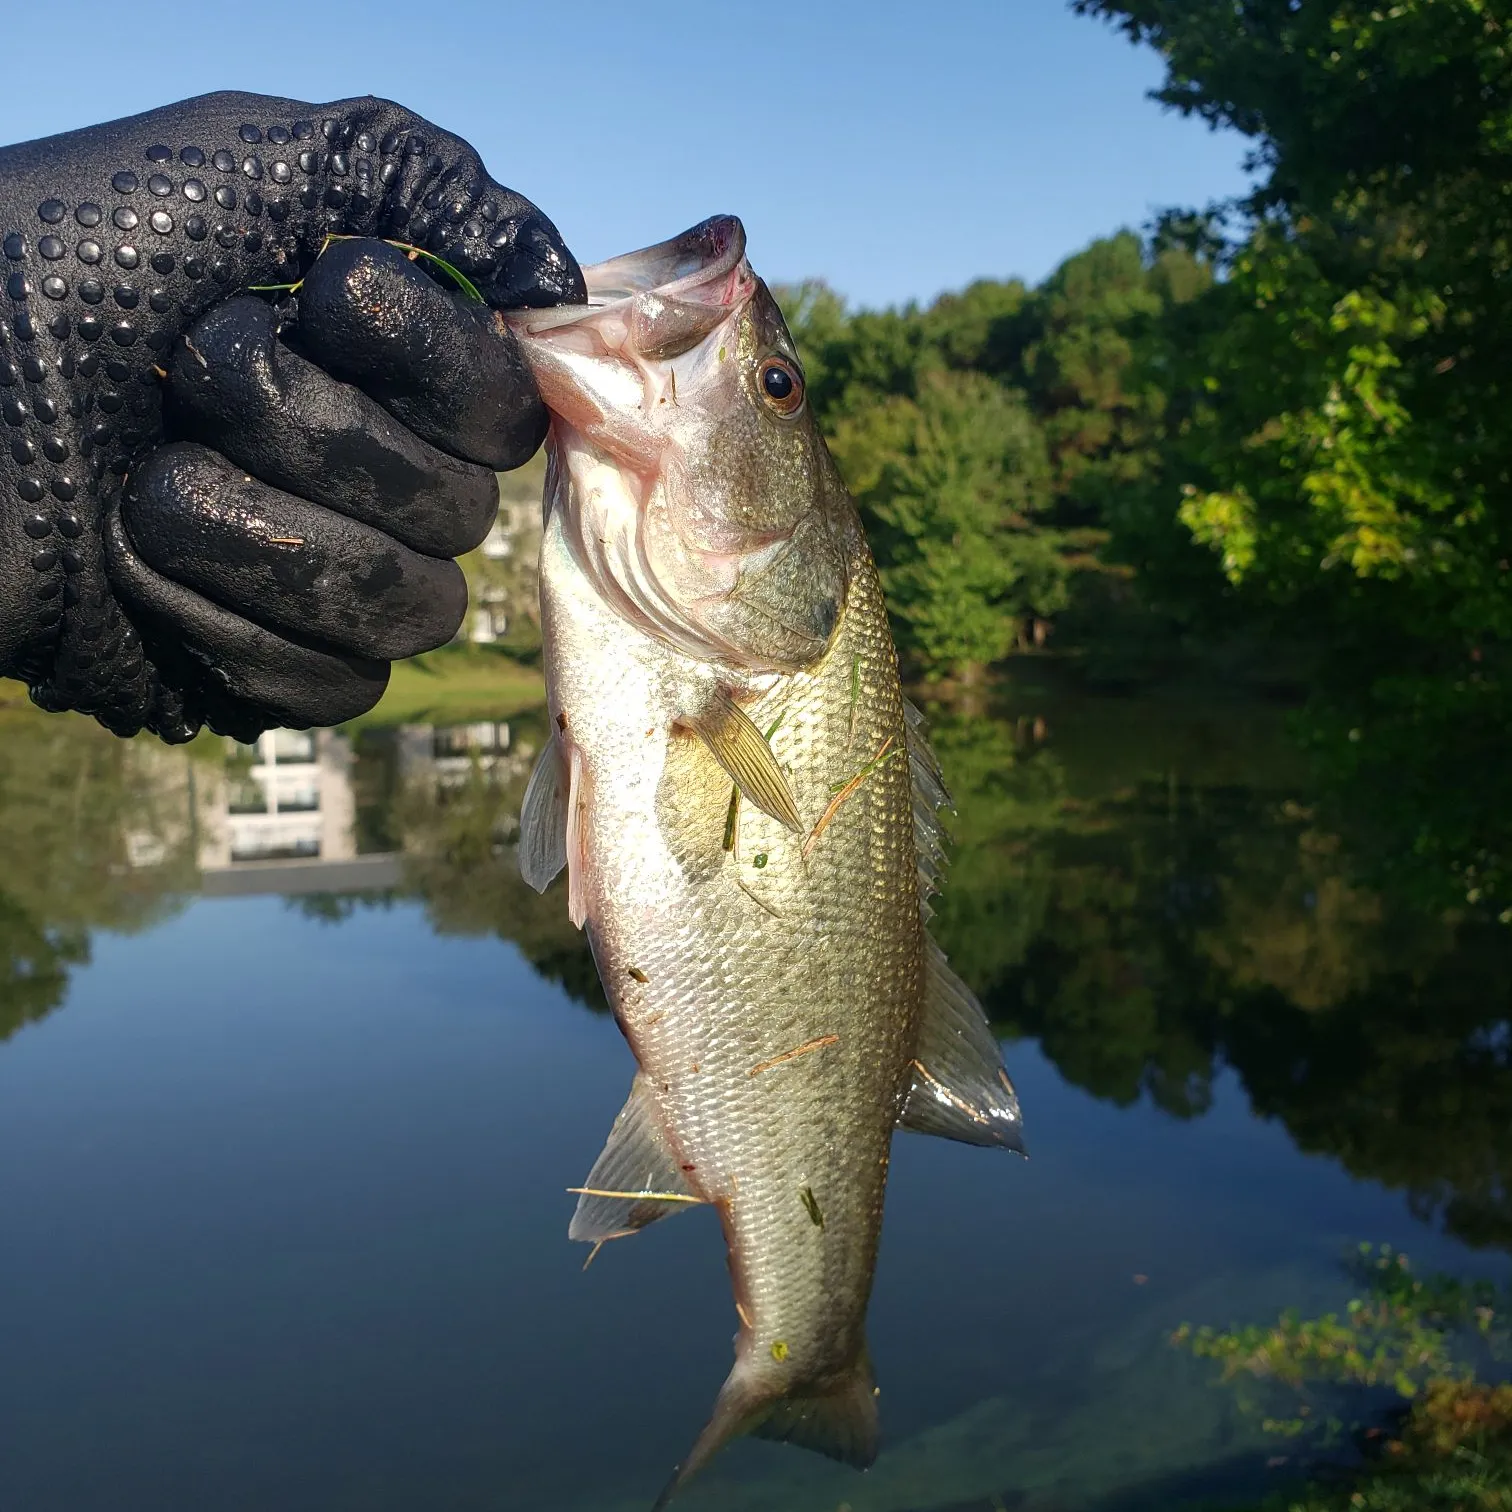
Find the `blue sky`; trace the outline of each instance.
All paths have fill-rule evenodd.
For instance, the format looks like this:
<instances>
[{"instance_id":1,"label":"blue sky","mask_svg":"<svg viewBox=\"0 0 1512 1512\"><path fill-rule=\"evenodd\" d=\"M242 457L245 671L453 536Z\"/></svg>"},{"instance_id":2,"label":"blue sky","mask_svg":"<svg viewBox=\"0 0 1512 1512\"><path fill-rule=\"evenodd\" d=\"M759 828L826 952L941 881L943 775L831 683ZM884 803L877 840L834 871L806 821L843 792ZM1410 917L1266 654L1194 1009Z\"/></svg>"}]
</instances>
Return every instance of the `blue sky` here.
<instances>
[{"instance_id":1,"label":"blue sky","mask_svg":"<svg viewBox=\"0 0 1512 1512\"><path fill-rule=\"evenodd\" d=\"M135 0L131 6L13 4L6 15L7 84L0 92L0 142L33 138L217 88L242 88L318 102L355 93L386 94L474 142L496 177L539 202L585 262L661 239L718 210L745 218L755 267L772 281L820 275L859 305L925 299L984 275L1039 278L1098 233L1144 224L1161 205L1201 203L1242 187L1243 141L1167 114L1145 96L1162 75L1158 58L1054 0L801 0L758 6L728 0L550 3L348 0L257 6Z\"/></svg>"}]
</instances>

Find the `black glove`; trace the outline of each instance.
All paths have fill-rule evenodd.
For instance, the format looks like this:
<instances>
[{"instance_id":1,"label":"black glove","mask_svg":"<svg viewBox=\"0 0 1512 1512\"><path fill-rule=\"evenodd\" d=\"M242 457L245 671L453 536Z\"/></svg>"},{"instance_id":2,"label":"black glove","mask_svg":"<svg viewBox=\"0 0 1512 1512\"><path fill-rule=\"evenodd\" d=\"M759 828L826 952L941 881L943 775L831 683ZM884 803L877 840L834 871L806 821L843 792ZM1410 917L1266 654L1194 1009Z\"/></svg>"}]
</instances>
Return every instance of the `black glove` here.
<instances>
[{"instance_id":1,"label":"black glove","mask_svg":"<svg viewBox=\"0 0 1512 1512\"><path fill-rule=\"evenodd\" d=\"M120 734L147 727L170 741L189 739L202 723L247 740L270 725L333 724L370 708L386 685L389 662L448 641L465 613L465 583L451 557L478 544L496 517L495 470L520 465L540 444L547 418L510 337L491 309L583 299L582 275L551 224L527 201L492 182L469 146L390 102L368 98L318 105L227 92L0 152L0 667L0 673L26 679L43 708L84 710ZM327 241L330 235L398 240L433 252L470 278L487 304L472 301L438 265L371 239ZM241 292L304 281L292 296Z\"/></svg>"}]
</instances>

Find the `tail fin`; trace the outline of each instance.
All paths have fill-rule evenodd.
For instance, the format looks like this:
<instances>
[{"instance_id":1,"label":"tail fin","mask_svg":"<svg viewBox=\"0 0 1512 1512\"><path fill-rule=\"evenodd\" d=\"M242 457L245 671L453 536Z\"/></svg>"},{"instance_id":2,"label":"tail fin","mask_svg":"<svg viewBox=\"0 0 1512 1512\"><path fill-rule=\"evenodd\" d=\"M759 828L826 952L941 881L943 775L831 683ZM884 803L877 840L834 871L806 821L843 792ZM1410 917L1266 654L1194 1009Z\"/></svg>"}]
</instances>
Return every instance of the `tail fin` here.
<instances>
[{"instance_id":1,"label":"tail fin","mask_svg":"<svg viewBox=\"0 0 1512 1512\"><path fill-rule=\"evenodd\" d=\"M868 1355L863 1351L853 1367L842 1376L831 1379L822 1386L776 1399L763 1419L750 1430L758 1437L790 1443L812 1450L861 1469L868 1468L876 1459L878 1440L877 1392Z\"/></svg>"},{"instance_id":2,"label":"tail fin","mask_svg":"<svg viewBox=\"0 0 1512 1512\"><path fill-rule=\"evenodd\" d=\"M773 1384L738 1362L718 1396L712 1416L690 1452L656 1502L653 1512L663 1512L675 1494L705 1468L729 1441L744 1434L796 1444L865 1470L876 1458L878 1438L877 1394L869 1359L864 1349L852 1367L843 1374L799 1389L789 1394L774 1393Z\"/></svg>"}]
</instances>

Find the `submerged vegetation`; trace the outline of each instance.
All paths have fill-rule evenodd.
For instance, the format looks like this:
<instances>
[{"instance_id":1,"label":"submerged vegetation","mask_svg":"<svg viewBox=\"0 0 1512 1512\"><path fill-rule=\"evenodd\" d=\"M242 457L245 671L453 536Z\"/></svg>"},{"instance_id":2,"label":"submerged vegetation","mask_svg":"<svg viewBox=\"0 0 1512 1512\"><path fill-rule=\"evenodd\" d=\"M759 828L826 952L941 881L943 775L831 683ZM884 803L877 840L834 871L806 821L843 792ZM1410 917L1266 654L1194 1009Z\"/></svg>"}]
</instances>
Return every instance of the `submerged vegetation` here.
<instances>
[{"instance_id":1,"label":"submerged vegetation","mask_svg":"<svg viewBox=\"0 0 1512 1512\"><path fill-rule=\"evenodd\" d=\"M1505 1379L1509 1331L1508 1294L1491 1283L1415 1274L1406 1255L1363 1244L1352 1269L1359 1291L1343 1311L1308 1319L1287 1313L1275 1325L1222 1330L1182 1326L1172 1341L1200 1356L1221 1362L1224 1378L1248 1390L1254 1410L1268 1410L1266 1429L1334 1462L1311 1485L1276 1494L1259 1512L1504 1512L1512 1506L1512 1384ZM1337 1448L1346 1438L1361 1446L1364 1459L1348 1466L1338 1461Z\"/></svg>"}]
</instances>

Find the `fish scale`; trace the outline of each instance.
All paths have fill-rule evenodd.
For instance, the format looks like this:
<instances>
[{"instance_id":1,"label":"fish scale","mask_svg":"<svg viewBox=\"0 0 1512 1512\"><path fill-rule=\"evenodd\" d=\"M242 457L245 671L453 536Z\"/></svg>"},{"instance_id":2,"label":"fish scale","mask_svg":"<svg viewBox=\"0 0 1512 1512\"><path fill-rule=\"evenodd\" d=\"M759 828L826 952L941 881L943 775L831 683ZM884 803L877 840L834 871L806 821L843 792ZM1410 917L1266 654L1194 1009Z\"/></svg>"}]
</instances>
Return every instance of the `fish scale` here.
<instances>
[{"instance_id":1,"label":"fish scale","mask_svg":"<svg viewBox=\"0 0 1512 1512\"><path fill-rule=\"evenodd\" d=\"M627 656L625 637L554 537L543 559L551 702L583 752L592 799L585 840L587 931L616 1016L635 1052L694 1194L717 1205L730 1248L741 1322L736 1353L750 1390L774 1393L857 1369L878 1239L892 1130L907 1086L921 998L922 944L908 762L884 760L838 810L806 856L802 848L835 794L882 746L905 739L898 674L876 577L863 538L853 533L850 598L831 649L814 670L778 680L752 707L763 728L782 716L773 744L809 830L796 835L742 804L738 856L722 847L731 781L699 741L679 733L665 704L650 738L653 668L673 687L689 669L652 639ZM835 1042L752 1075L753 1068L830 1034ZM630 680L599 675L606 645L633 670ZM853 664L859 656L861 693L851 734ZM825 1220L817 1227L802 1199L811 1190ZM656 832L656 847L633 839Z\"/></svg>"},{"instance_id":2,"label":"fish scale","mask_svg":"<svg viewBox=\"0 0 1512 1512\"><path fill-rule=\"evenodd\" d=\"M553 651L552 699L584 751L593 798L585 849L589 859L588 932L613 1008L649 1079L700 1197L721 1204L740 1272L751 1279L752 1351L768 1350L780 1338L815 1363L838 1369L844 1348L808 1322L813 1309L836 1310L809 1278L815 1241L855 1271L847 1289L864 1312L881 1204L886 1151L907 1075L920 996L921 943L907 762L884 762L839 810L806 857L801 836L743 805L738 859L722 847L730 780L703 747L662 718L655 741L646 737L648 699L631 702L625 684L592 674L606 638L625 634L587 592L555 602L572 564L553 559L544 575ZM754 707L759 724L783 715L774 743L808 825L817 824L834 793L884 742L904 739L897 671L870 560L858 535L852 594L833 647L815 671L779 681ZM863 694L851 754L846 754L853 660L861 657ZM751 1068L831 1033L838 1042L753 1076ZM805 1183L825 1192L826 1226L819 1237L800 1199ZM665 852L655 867L626 837L653 827ZM660 756L657 780L610 781L599 774L639 770ZM674 657L650 642L636 665Z\"/></svg>"},{"instance_id":3,"label":"fish scale","mask_svg":"<svg viewBox=\"0 0 1512 1512\"><path fill-rule=\"evenodd\" d=\"M928 895L939 883L943 786L902 690L880 585L858 516L802 401L801 370L779 311L744 259L743 231L724 217L667 244L587 271L590 306L512 316L553 416L540 578L548 701L557 732L530 782L522 815L521 868L537 888L567 866L569 909L586 928L607 994L639 1067L629 1099L583 1188L571 1234L596 1243L625 1236L688 1204L713 1205L727 1240L738 1319L735 1363L705 1429L662 1501L742 1431L790 1440L863 1466L875 1456L877 1411L863 1328L880 1234L891 1141L897 1124L978 1144L1019 1148L1018 1106L983 1013L924 932Z\"/></svg>"}]
</instances>

